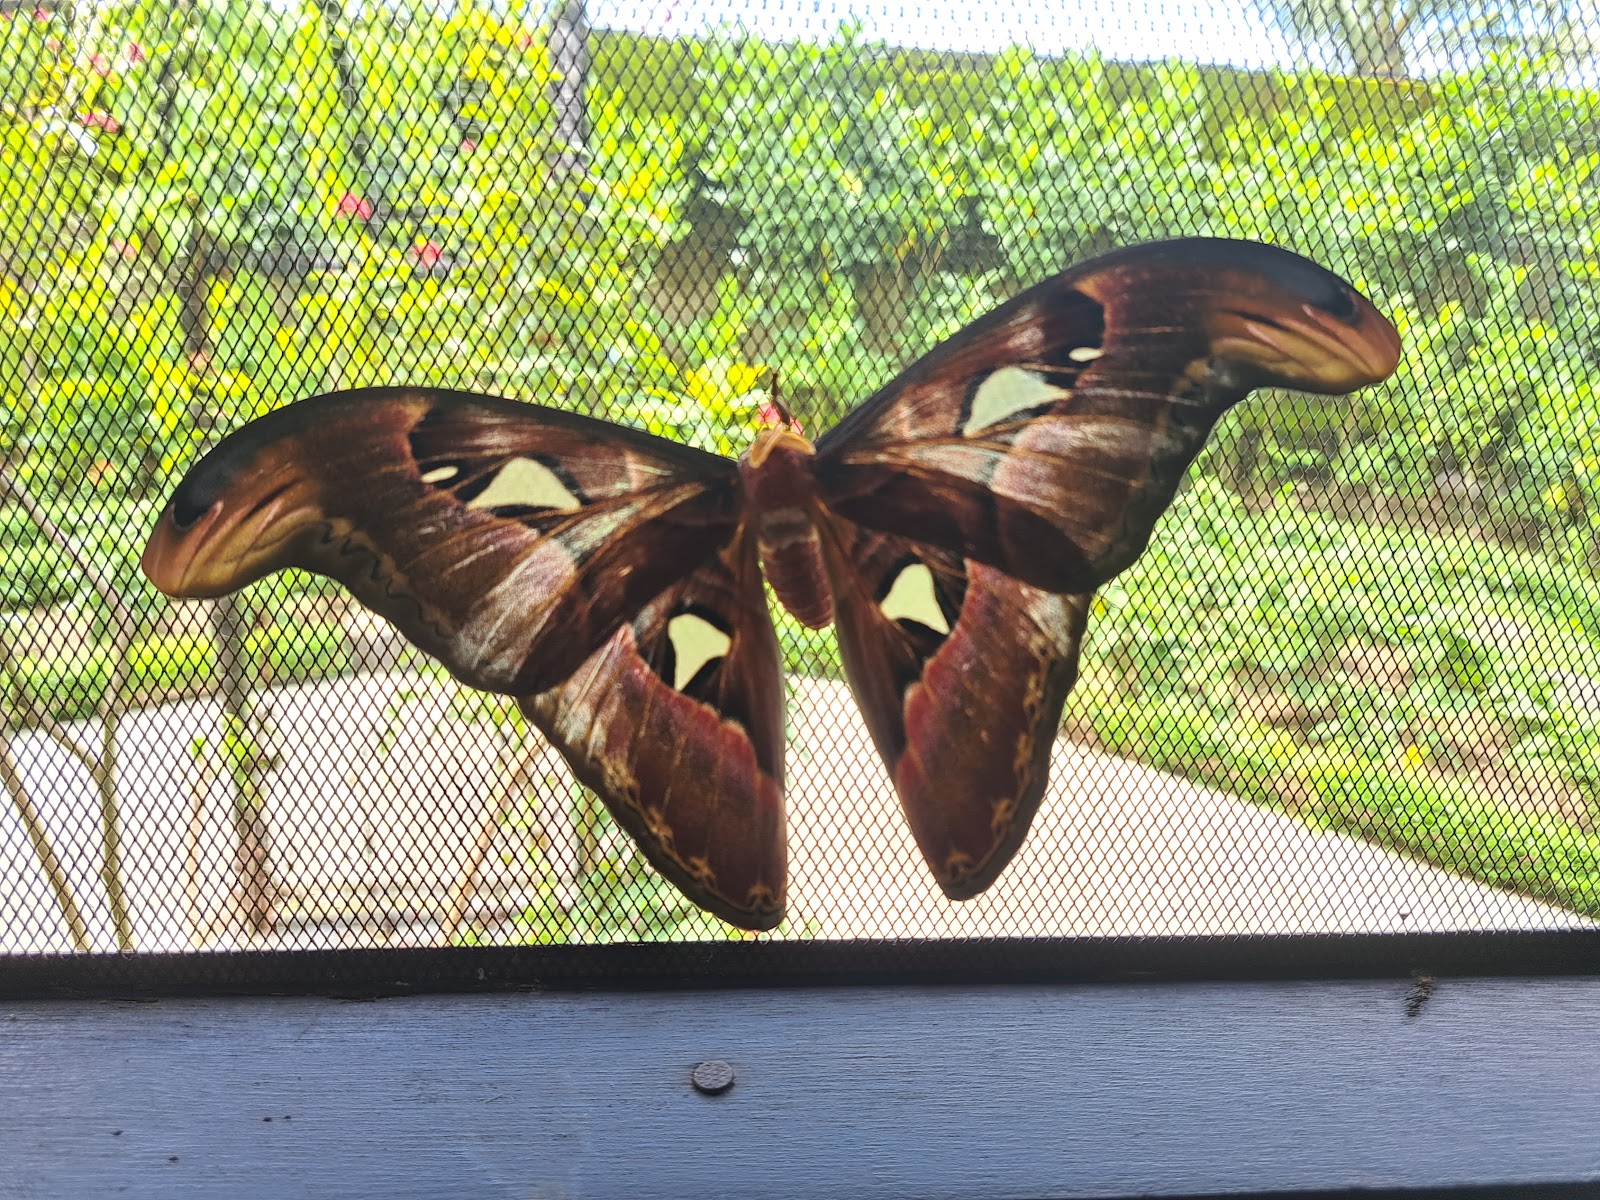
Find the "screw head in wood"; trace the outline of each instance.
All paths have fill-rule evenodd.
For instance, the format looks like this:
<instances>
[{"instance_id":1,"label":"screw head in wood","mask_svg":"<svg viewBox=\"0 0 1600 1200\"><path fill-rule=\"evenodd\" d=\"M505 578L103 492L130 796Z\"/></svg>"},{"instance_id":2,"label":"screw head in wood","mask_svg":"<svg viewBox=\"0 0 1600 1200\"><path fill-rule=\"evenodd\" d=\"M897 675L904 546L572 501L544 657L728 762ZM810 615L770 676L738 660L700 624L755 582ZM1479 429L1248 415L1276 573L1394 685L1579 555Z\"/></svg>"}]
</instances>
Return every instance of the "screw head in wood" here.
<instances>
[{"instance_id":1,"label":"screw head in wood","mask_svg":"<svg viewBox=\"0 0 1600 1200\"><path fill-rule=\"evenodd\" d=\"M735 1077L731 1064L722 1060L707 1060L696 1064L691 1073L691 1082L696 1090L707 1095L716 1095L727 1091L733 1084Z\"/></svg>"}]
</instances>

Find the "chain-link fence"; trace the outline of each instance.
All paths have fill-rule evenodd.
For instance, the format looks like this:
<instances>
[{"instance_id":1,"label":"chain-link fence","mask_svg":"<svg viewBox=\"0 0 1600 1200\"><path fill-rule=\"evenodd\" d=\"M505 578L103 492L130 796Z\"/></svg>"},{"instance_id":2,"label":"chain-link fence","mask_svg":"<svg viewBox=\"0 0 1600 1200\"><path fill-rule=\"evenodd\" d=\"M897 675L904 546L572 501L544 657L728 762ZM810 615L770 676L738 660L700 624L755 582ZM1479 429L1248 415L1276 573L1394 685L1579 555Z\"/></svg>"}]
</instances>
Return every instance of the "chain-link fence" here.
<instances>
[{"instance_id":1,"label":"chain-link fence","mask_svg":"<svg viewBox=\"0 0 1600 1200\"><path fill-rule=\"evenodd\" d=\"M1491 13L1476 5L1270 1L1249 16L1202 0L1155 9L862 4L831 15L788 0L559 7L325 0L145 0L120 4L1 2L0 341L4 723L0 723L0 953L708 939L739 936L664 882L510 701L466 689L326 579L289 572L224 600L168 601L138 571L139 552L183 472L228 430L302 396L385 383L457 388L564 407L736 457L756 437L773 370L806 432L821 432L916 357L1011 294L1079 260L1131 242L1206 233L1292 248L1350 279L1400 330L1406 350L1393 378L1345 398L1263 391L1223 419L1141 561L1098 592L1040 812L1015 862L977 899L947 901L925 868L842 672L837 641L774 610L788 690L789 905L777 938L1349 932L1580 927L1600 910L1600 15L1574 0Z\"/></svg>"}]
</instances>

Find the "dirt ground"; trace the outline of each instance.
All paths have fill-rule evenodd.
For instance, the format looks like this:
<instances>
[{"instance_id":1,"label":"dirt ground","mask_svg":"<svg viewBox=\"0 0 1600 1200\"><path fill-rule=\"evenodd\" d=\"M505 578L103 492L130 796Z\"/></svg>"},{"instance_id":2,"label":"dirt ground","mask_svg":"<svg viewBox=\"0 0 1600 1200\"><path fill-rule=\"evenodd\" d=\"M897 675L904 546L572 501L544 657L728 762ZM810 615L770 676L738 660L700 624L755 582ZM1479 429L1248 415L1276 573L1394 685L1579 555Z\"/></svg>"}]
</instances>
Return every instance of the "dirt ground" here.
<instances>
[{"instance_id":1,"label":"dirt ground","mask_svg":"<svg viewBox=\"0 0 1600 1200\"><path fill-rule=\"evenodd\" d=\"M1237 934L1568 927L1589 923L1572 913L1507 893L1140 766L1060 741L1055 750L1052 785L1026 846L992 890L965 904L944 900L920 860L848 691L841 683L791 678L790 803L791 930L819 937ZM284 888L283 923L269 942L253 940L240 929L234 891L231 788L220 779L200 788L195 742L216 734L217 709L208 699L130 713L121 727L119 777L127 885L139 949L434 943L442 936L440 920L479 833L488 839L483 872L470 911L490 923L524 908L532 885L527 820L487 821L490 795L522 748L486 722L462 723L463 692L427 677L397 672L263 691L279 762L268 783L267 806L274 869ZM41 734L18 735L13 747L100 947L112 946L98 863L98 800L82 765ZM9 805L0 812L0 952L70 949L57 910L17 815ZM534 757L547 859L559 869L576 861L569 774L547 748Z\"/></svg>"}]
</instances>

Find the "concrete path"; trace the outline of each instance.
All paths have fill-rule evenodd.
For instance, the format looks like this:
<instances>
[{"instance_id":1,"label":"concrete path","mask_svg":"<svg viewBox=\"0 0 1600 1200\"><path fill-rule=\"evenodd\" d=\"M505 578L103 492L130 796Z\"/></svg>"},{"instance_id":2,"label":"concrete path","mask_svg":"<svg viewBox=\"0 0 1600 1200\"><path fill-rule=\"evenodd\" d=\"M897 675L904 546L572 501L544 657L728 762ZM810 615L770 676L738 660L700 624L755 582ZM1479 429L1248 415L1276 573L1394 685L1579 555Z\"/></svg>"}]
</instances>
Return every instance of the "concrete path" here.
<instances>
[{"instance_id":1,"label":"concrete path","mask_svg":"<svg viewBox=\"0 0 1600 1200\"><path fill-rule=\"evenodd\" d=\"M791 931L818 937L1219 934L1559 928L1590 923L1572 913L1503 892L1149 769L1061 742L1056 748L1051 789L1026 846L995 887L973 902L945 901L920 860L848 691L840 683L794 679L790 759ZM195 741L215 734L218 710L207 700L132 713L121 726L119 775L127 880L138 948L431 944L442 936L438 921L479 829L491 835L473 912L488 922L521 911L534 881L526 842L536 822L546 868L569 873L576 860L571 779L557 755L544 748L531 762L544 799L541 811L486 825L487 798L525 747L483 716L484 702L444 682L404 673L356 677L262 693L276 729L280 764L269 785L273 854L287 894L281 930L268 944L241 936L229 898L233 837L228 786L215 780L200 795ZM13 748L102 949L112 946L98 868L98 801L83 767L51 740L33 733L16 736ZM0 952L71 949L17 814L8 800L0 810Z\"/></svg>"}]
</instances>

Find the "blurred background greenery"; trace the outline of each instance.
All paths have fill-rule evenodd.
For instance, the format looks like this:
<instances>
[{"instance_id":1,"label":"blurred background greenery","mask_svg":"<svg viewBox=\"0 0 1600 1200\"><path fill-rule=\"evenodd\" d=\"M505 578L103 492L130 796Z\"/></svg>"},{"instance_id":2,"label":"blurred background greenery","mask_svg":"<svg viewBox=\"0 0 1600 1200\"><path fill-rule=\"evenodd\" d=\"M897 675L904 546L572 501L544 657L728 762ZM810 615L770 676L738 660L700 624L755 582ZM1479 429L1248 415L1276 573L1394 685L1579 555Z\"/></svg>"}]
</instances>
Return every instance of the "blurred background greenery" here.
<instances>
[{"instance_id":1,"label":"blurred background greenery","mask_svg":"<svg viewBox=\"0 0 1600 1200\"><path fill-rule=\"evenodd\" d=\"M1394 381L1346 399L1266 396L1227 419L1143 561L1101 596L1069 735L1595 916L1600 909L1600 90L1526 29L1482 30L1469 66L1411 74L1403 45L1321 20L1305 33L1343 45L1342 70L1256 69L1010 51L966 55L888 48L849 28L822 45L731 34L658 39L500 7L140 0L129 4L6 6L1 14L0 443L10 502L0 507L0 585L11 730L213 691L229 670L259 686L361 667L342 599L305 576L262 584L224 624L180 619L137 575L136 553L170 487L204 447L246 418L314 392L393 381L459 387L563 405L734 454L746 443L769 368L810 431L823 429L921 351L1018 288L1085 256L1136 240L1198 233L1267 240L1307 253L1355 282L1401 329L1408 351ZM549 937L705 929L666 892L667 918L540 916ZM791 671L836 675L833 643L783 623ZM1269 15L1294 31L1317 14L1290 4ZM1585 32L1559 4L1543 28ZM595 855L590 870L641 870Z\"/></svg>"}]
</instances>

